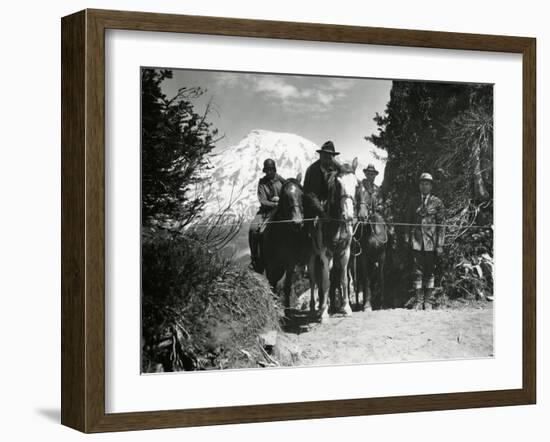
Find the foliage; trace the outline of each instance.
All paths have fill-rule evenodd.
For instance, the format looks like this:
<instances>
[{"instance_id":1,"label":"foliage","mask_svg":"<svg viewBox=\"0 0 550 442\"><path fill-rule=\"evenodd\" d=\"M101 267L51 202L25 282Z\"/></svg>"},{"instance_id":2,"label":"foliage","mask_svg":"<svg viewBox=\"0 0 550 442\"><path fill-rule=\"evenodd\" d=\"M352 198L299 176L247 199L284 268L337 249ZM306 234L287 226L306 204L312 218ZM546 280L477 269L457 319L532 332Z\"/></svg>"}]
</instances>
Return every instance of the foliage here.
<instances>
[{"instance_id":1,"label":"foliage","mask_svg":"<svg viewBox=\"0 0 550 442\"><path fill-rule=\"evenodd\" d=\"M238 267L217 253L238 233L242 220L238 220L229 227L222 226L225 211L201 219L200 228L193 221L199 219L205 201L193 195L192 190L206 179L209 166L208 157L214 147L217 132L206 119L210 112L210 102L202 116L195 112L193 102L204 94L203 88L181 87L173 98L168 98L162 91L162 82L172 77L172 72L168 70L142 69L142 337L143 341L142 368L145 372L157 371L160 365L164 371L191 370L245 366L250 363L258 349L256 338L264 328L278 329L278 307L266 282L251 271Z\"/></svg>"},{"instance_id":2,"label":"foliage","mask_svg":"<svg viewBox=\"0 0 550 442\"><path fill-rule=\"evenodd\" d=\"M265 329L278 329L279 307L265 279L245 268L239 267L208 249L203 242L196 238L165 232L161 234L157 231L152 235L144 234L142 261L142 322L143 352L142 369L146 372L154 371L159 363L165 371L192 370L246 366L252 363L250 357L258 352L257 335Z\"/></svg>"},{"instance_id":3,"label":"foliage","mask_svg":"<svg viewBox=\"0 0 550 442\"><path fill-rule=\"evenodd\" d=\"M207 154L213 149L217 132L206 119L210 109L209 104L203 116L196 113L192 101L198 99L206 91L200 88L181 88L174 97L168 98L162 91L161 84L167 79L172 78L172 71L145 68L141 71L142 153L142 225L146 226L174 220L181 225L186 225L198 214L204 203L201 198L191 195L190 188L203 179L203 171L208 168Z\"/></svg>"},{"instance_id":4,"label":"foliage","mask_svg":"<svg viewBox=\"0 0 550 442\"><path fill-rule=\"evenodd\" d=\"M378 133L366 138L378 147L386 150L388 156L382 189L386 202L386 218L398 222L403 220L408 201L418 190L418 178L422 172L430 172L434 178L434 193L442 199L445 207L447 230L444 254L438 265L438 279L449 296L482 291L487 293L490 287L489 276L470 272L461 273L460 263L476 263L482 255L492 256L492 211L493 175L492 171L493 129L493 93L491 85L432 82L394 81L388 105L383 115L377 114L374 118L378 126ZM403 239L404 228L397 227L393 259L402 269L408 251ZM400 286L404 291L410 287L409 275L404 275ZM398 270L389 270L390 278L395 278Z\"/></svg>"}]
</instances>

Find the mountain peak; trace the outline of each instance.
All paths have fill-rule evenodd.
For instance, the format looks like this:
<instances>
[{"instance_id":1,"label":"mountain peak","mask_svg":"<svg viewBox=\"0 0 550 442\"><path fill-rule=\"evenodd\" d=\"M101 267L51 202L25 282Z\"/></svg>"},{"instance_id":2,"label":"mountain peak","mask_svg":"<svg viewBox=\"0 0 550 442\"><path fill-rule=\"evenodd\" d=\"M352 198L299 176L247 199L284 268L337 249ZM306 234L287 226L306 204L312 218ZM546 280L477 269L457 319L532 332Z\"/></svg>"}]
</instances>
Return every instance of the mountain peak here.
<instances>
[{"instance_id":1,"label":"mountain peak","mask_svg":"<svg viewBox=\"0 0 550 442\"><path fill-rule=\"evenodd\" d=\"M206 186L202 185L198 196L202 196L206 202L204 215L211 215L231 206L231 212L238 214L245 214L245 218L251 218L257 210L259 205L257 198L257 184L262 175L263 161L268 158L274 159L278 173L285 178L295 177L299 173L305 173L308 166L317 160L317 145L309 140L296 134L270 131L262 129L254 129L234 146L229 146L211 157L212 173Z\"/></svg>"}]
</instances>

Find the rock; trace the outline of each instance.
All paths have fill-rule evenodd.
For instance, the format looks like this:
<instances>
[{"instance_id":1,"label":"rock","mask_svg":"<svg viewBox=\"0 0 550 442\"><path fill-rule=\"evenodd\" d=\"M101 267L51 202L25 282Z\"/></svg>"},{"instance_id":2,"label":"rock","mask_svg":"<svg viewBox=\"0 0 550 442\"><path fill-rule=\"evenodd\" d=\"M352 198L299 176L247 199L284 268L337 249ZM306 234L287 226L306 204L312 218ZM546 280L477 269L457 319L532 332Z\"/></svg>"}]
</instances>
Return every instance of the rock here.
<instances>
[{"instance_id":1,"label":"rock","mask_svg":"<svg viewBox=\"0 0 550 442\"><path fill-rule=\"evenodd\" d=\"M273 357L277 360L280 366L289 366L298 365L299 363L301 353L301 349L297 342L293 340L288 336L280 334L277 338L276 344L273 348L272 353Z\"/></svg>"},{"instance_id":2,"label":"rock","mask_svg":"<svg viewBox=\"0 0 550 442\"><path fill-rule=\"evenodd\" d=\"M276 344L277 340L277 336L278 334L276 330L271 330L263 333L259 335L260 344L268 351L270 351Z\"/></svg>"}]
</instances>

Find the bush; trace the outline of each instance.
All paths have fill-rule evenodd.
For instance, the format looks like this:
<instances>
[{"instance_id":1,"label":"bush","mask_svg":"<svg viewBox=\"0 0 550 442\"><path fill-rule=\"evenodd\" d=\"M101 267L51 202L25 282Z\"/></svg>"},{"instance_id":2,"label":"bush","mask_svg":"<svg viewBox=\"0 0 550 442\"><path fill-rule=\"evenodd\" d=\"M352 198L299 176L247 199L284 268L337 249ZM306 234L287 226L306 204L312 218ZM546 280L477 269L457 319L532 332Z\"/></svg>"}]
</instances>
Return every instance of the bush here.
<instances>
[{"instance_id":1,"label":"bush","mask_svg":"<svg viewBox=\"0 0 550 442\"><path fill-rule=\"evenodd\" d=\"M158 371L159 363L164 371L195 370L217 368L234 368L251 366L258 352L257 335L266 329L279 329L279 307L265 279L247 269L238 267L231 262L210 251L205 243L198 238L158 232L145 232L143 236L142 253L142 334L143 338L142 371L147 372Z\"/></svg>"}]
</instances>

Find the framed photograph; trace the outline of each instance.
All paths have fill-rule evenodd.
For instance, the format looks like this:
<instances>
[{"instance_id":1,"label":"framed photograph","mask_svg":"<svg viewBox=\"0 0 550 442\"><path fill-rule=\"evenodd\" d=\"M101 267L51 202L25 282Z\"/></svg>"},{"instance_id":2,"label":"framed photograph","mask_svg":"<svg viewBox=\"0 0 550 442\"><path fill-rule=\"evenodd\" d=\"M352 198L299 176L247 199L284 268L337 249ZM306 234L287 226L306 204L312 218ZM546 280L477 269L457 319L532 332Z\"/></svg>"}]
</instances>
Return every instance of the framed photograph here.
<instances>
[{"instance_id":1,"label":"framed photograph","mask_svg":"<svg viewBox=\"0 0 550 442\"><path fill-rule=\"evenodd\" d=\"M83 433L531 404L536 402L536 108L535 103L536 43L534 38L98 10L87 10L62 18L62 423Z\"/></svg>"}]
</instances>

